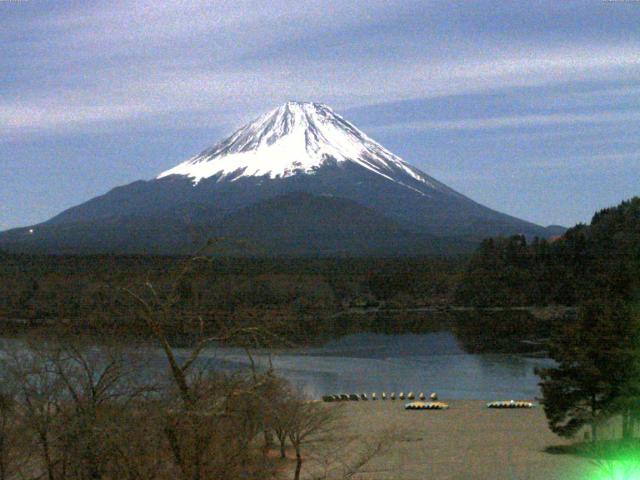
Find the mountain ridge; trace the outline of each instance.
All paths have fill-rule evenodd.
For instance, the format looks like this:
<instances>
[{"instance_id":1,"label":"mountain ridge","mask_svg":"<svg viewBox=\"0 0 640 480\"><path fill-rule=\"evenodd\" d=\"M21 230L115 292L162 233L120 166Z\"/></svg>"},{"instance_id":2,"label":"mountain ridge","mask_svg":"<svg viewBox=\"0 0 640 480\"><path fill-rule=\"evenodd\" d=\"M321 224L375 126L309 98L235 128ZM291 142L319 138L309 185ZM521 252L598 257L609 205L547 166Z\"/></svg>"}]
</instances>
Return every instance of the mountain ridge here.
<instances>
[{"instance_id":1,"label":"mountain ridge","mask_svg":"<svg viewBox=\"0 0 640 480\"><path fill-rule=\"evenodd\" d=\"M122 228L140 241L138 251L144 251L145 245L154 244L155 251L182 250L187 237L175 229L188 227L189 222L203 226L213 232L221 230L234 212L295 192L303 192L320 198L312 201L319 209L324 208L322 198L336 197L359 205L358 215L368 217L372 225L389 225L381 217L396 223L402 231L423 238L458 238L464 242L477 242L488 236L519 234L543 237L552 236L556 231L487 208L445 185L387 150L322 103L289 102L248 123L212 147L147 181L141 180L115 188L104 194L64 211L41 224L0 234L0 248L17 248L20 237L27 243L45 250L47 245L57 245L55 239L61 230L67 231L64 250L81 252L87 248L86 238L94 238L107 250L116 254L131 243L114 232L112 250L95 231L105 231L100 221L114 229ZM144 240L135 229L136 220L141 230L152 232L167 243L163 246ZM21 231L37 230L37 237L21 237ZM310 227L302 214L296 214L298 225ZM410 242L399 242L411 253ZM384 251L371 245L370 251ZM325 229L324 234L331 238L331 232ZM296 207L283 203L283 208ZM75 232L76 240L71 237L71 231ZM381 237L374 241L385 243Z\"/></svg>"}]
</instances>

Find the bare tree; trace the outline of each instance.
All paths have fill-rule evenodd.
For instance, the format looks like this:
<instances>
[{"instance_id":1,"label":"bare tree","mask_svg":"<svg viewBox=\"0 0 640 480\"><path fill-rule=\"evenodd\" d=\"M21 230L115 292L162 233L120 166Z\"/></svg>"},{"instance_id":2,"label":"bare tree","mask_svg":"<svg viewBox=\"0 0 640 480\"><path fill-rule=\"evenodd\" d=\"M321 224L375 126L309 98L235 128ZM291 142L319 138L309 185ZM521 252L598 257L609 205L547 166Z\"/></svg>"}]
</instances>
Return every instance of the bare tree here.
<instances>
[{"instance_id":1,"label":"bare tree","mask_svg":"<svg viewBox=\"0 0 640 480\"><path fill-rule=\"evenodd\" d=\"M172 458L183 480L202 480L206 475L230 478L232 469L250 465L246 460L249 444L258 432L263 422L256 415L258 408L255 402L256 394L267 381L254 375L252 383L219 375L213 376L195 368L201 354L207 346L233 341L257 340L266 330L262 327L250 325L229 326L219 321L214 327L216 335L207 335L203 319L199 317L199 329L194 339L192 347L185 359L179 358L171 344L165 328L169 325L183 323L176 308L180 301L180 285L198 263L211 261L207 257L195 256L187 261L177 275L168 292L161 296L150 282L146 286L146 296L130 289L124 290L137 305L140 316L155 340L159 343L168 363L175 394L170 404L164 430L170 449Z\"/></svg>"},{"instance_id":2,"label":"bare tree","mask_svg":"<svg viewBox=\"0 0 640 480\"><path fill-rule=\"evenodd\" d=\"M129 424L133 412L129 405L149 390L137 377L134 382L135 362L119 348L108 346L95 347L76 337L47 338L37 337L8 352L2 366L6 385L11 385L15 392L12 398L15 405L11 411L16 413L15 418L5 418L13 423L12 428L21 427L14 446L18 444L22 467L21 476L45 477L49 480L66 479L95 479L109 478L115 466L125 458L119 448L123 427ZM0 420L4 418L0 407Z\"/></svg>"},{"instance_id":3,"label":"bare tree","mask_svg":"<svg viewBox=\"0 0 640 480\"><path fill-rule=\"evenodd\" d=\"M15 394L13 390L13 385L4 384L4 391L0 391L0 480L8 480L17 466L16 449L18 441L18 427Z\"/></svg>"},{"instance_id":4,"label":"bare tree","mask_svg":"<svg viewBox=\"0 0 640 480\"><path fill-rule=\"evenodd\" d=\"M50 376L54 374L63 386L64 402L60 409L63 422L60 431L61 446L69 457L67 476L80 479L97 480L105 477L120 454L114 441L118 436L118 428L125 423L127 408L131 402L151 389L135 376L136 369L134 359L117 345L103 345L96 347L87 344L77 337L61 337L40 355L45 354Z\"/></svg>"},{"instance_id":5,"label":"bare tree","mask_svg":"<svg viewBox=\"0 0 640 480\"><path fill-rule=\"evenodd\" d=\"M328 433L338 417L338 407L325 405L315 402L309 402L298 398L288 402L287 414L289 419L286 427L289 439L295 452L296 464L294 475L294 480L299 480L304 459L303 454L303 449L308 443L321 440L323 434Z\"/></svg>"},{"instance_id":6,"label":"bare tree","mask_svg":"<svg viewBox=\"0 0 640 480\"><path fill-rule=\"evenodd\" d=\"M383 454L389 444L393 442L394 435L393 431L385 431L365 438L345 436L346 426L343 421L342 405L329 405L305 399L300 393L285 383L280 388L278 397L273 399L269 413L269 425L274 431L280 443L280 458L286 458L285 441L289 440L295 453L295 468L293 474L294 480L301 479L303 465L309 464L306 476L313 480L348 480L361 473L364 467L377 456Z\"/></svg>"},{"instance_id":7,"label":"bare tree","mask_svg":"<svg viewBox=\"0 0 640 480\"><path fill-rule=\"evenodd\" d=\"M64 478L68 457L65 451L58 448L59 442L59 427L61 423L61 404L63 397L63 386L59 379L49 373L47 363L39 356L34 355L31 350L15 348L5 352L2 367L7 382L16 387L16 400L19 405L20 421L28 438L25 447L25 451L31 452L43 471L43 476L49 480L56 480Z\"/></svg>"},{"instance_id":8,"label":"bare tree","mask_svg":"<svg viewBox=\"0 0 640 480\"><path fill-rule=\"evenodd\" d=\"M288 383L280 379L275 379L271 390L265 397L266 402L265 419L266 428L274 433L278 441L279 452L281 460L286 458L286 442L288 438L291 425L290 411L294 410L296 404L299 400L295 395Z\"/></svg>"},{"instance_id":9,"label":"bare tree","mask_svg":"<svg viewBox=\"0 0 640 480\"><path fill-rule=\"evenodd\" d=\"M313 458L317 473L310 475L311 480L348 480L362 473L363 469L373 460L386 452L390 444L394 442L392 432L383 432L369 438L353 438L349 439L337 437L314 449Z\"/></svg>"}]
</instances>

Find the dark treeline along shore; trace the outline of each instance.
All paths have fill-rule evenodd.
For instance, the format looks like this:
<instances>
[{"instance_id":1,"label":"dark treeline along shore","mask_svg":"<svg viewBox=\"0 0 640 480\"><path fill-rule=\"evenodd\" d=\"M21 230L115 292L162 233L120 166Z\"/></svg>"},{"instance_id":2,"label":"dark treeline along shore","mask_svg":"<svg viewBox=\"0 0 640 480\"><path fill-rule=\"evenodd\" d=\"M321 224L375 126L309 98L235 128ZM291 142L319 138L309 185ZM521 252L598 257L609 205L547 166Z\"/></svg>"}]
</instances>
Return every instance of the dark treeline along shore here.
<instances>
[{"instance_id":1,"label":"dark treeline along shore","mask_svg":"<svg viewBox=\"0 0 640 480\"><path fill-rule=\"evenodd\" d=\"M195 328L215 329L221 321L228 325L259 318L286 338L297 342L365 330L385 332L428 330L450 321L455 311L456 327L463 337L468 331L466 344L477 351L485 343L503 351L510 331L548 338L554 320L563 322L574 310L561 309L558 314L530 315L538 307L559 306L575 308L596 292L630 300L637 289L640 241L638 214L640 198L596 213L590 225L578 225L557 239L528 241L521 236L485 240L474 255L445 257L351 258L239 258L208 256L196 262L191 257L90 255L86 256L29 255L0 253L0 316L5 330L63 323L87 329L108 326L135 333L138 323L129 292L143 293L149 283L162 295L172 291L176 296L174 324L168 327L177 338ZM497 341L472 341L473 336L483 338L486 331L501 332ZM496 308L530 308L499 315L486 313ZM466 307L477 311L459 312Z\"/></svg>"},{"instance_id":2,"label":"dark treeline along shore","mask_svg":"<svg viewBox=\"0 0 640 480\"><path fill-rule=\"evenodd\" d=\"M468 352L484 352L540 351L538 340L548 337L551 326L572 313L565 309L531 309L479 310L464 304L454 305L455 295L463 280L469 259L464 257L442 258L362 259L210 259L194 263L190 257L102 256L40 256L11 254L0 257L0 329L8 335L38 328L57 329L60 325L86 333L107 330L121 336L138 338L146 332L129 292L149 295L145 284L150 284L163 296L173 288L177 278L177 300L170 324L165 326L174 342L187 345L192 334L202 328L213 333L222 325L240 325L257 320L267 325L287 345L305 345L360 332L393 333L421 333L445 330L453 331ZM182 277L185 267L190 271Z\"/></svg>"},{"instance_id":3,"label":"dark treeline along shore","mask_svg":"<svg viewBox=\"0 0 640 480\"><path fill-rule=\"evenodd\" d=\"M161 296L174 289L177 296L174 319L181 318L173 327L176 334L184 333L192 322L214 328L217 322L233 323L257 317L274 326L279 325L281 333L288 337L316 336L333 327L339 328L350 311L371 308L388 308L403 309L428 305L448 305L468 259L457 257L450 258L346 259L241 258L142 256L53 256L0 254L0 316L6 328L17 328L21 326L68 324L96 328L109 324L128 330L136 330L136 312L128 291L148 295L146 285L151 283ZM360 316L354 313L357 323Z\"/></svg>"}]
</instances>

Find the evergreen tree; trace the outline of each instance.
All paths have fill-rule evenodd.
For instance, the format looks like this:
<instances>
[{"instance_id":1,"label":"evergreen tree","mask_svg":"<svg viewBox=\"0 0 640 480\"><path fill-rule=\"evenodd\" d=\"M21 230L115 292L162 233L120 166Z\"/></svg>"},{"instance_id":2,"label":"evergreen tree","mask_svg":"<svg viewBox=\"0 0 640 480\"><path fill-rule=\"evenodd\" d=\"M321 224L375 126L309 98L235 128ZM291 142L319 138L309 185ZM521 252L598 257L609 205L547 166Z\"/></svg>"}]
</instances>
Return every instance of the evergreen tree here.
<instances>
[{"instance_id":1,"label":"evergreen tree","mask_svg":"<svg viewBox=\"0 0 640 480\"><path fill-rule=\"evenodd\" d=\"M549 354L557 362L557 366L539 370L545 411L551 430L559 435L571 437L583 426L591 425L593 441L597 439L597 425L603 419L616 414L622 414L626 435L630 437L640 398L640 322L638 317L626 303L616 299L593 299L582 306L577 320L565 325L560 333L551 340Z\"/></svg>"}]
</instances>

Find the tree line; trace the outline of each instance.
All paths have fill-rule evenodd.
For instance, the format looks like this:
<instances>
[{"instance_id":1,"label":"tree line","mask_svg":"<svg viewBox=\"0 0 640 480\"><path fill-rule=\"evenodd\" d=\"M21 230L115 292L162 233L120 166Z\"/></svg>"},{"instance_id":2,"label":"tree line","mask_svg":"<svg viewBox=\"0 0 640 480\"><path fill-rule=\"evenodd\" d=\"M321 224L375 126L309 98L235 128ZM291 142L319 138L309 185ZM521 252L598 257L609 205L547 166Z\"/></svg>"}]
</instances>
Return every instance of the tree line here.
<instances>
[{"instance_id":1,"label":"tree line","mask_svg":"<svg viewBox=\"0 0 640 480\"><path fill-rule=\"evenodd\" d=\"M640 198L636 197L617 206L596 212L589 225L580 224L570 229L559 238L548 240L536 238L530 242L521 235L484 240L469 262L454 295L454 303L479 306L566 305L578 305L595 295L612 296L627 299L635 292L640 265L640 229L639 224Z\"/></svg>"},{"instance_id":2,"label":"tree line","mask_svg":"<svg viewBox=\"0 0 640 480\"><path fill-rule=\"evenodd\" d=\"M307 332L320 331L324 320L344 310L368 306L405 307L448 303L464 267L464 259L432 257L381 259L357 259L227 258L213 257L191 269L189 276L182 277L179 285L181 318L186 322L190 319L204 319L205 323L213 323L212 317L241 318L258 313L270 321L283 323L287 320L294 331L300 323ZM126 256L60 256L0 254L0 320L19 319L33 325L44 323L71 323L84 328L116 322L122 327L136 328L134 303L117 293L125 288L141 290L141 286L151 281L159 291L169 289L172 278L188 257Z\"/></svg>"}]
</instances>

